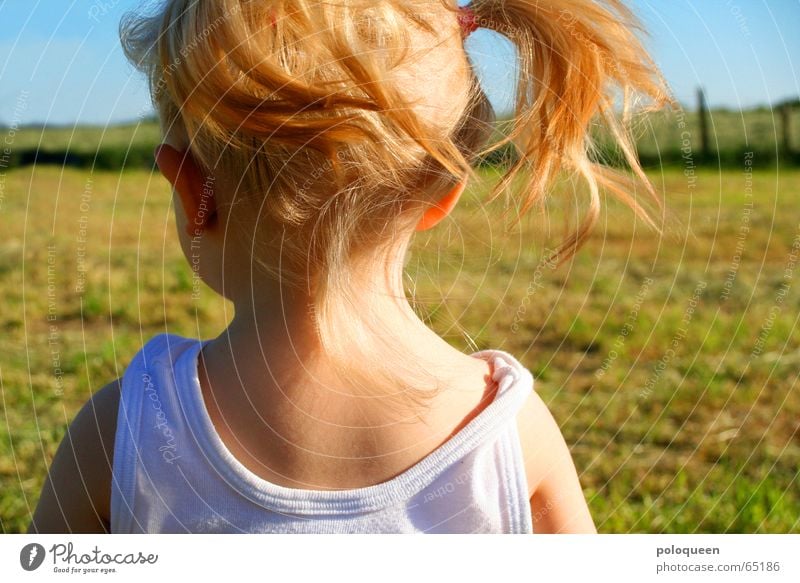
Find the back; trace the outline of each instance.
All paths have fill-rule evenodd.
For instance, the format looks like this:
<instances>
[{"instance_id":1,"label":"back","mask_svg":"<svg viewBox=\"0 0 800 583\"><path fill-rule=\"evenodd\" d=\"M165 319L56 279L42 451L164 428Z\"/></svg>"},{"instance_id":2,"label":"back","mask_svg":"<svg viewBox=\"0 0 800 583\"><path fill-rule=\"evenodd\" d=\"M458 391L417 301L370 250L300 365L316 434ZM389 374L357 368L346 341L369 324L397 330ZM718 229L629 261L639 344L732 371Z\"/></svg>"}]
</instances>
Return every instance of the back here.
<instances>
[{"instance_id":1,"label":"back","mask_svg":"<svg viewBox=\"0 0 800 583\"><path fill-rule=\"evenodd\" d=\"M111 531L115 533L245 532L261 533L532 533L531 514L525 469L515 417L533 389L533 376L512 355L500 350L482 350L471 355L493 363L493 379L499 383L494 401L441 447L395 478L374 486L345 490L309 490L288 488L266 481L243 466L229 451L216 432L204 404L197 373L197 359L204 342L165 334L152 338L135 357L123 377L116 432L111 505Z\"/></svg>"}]
</instances>

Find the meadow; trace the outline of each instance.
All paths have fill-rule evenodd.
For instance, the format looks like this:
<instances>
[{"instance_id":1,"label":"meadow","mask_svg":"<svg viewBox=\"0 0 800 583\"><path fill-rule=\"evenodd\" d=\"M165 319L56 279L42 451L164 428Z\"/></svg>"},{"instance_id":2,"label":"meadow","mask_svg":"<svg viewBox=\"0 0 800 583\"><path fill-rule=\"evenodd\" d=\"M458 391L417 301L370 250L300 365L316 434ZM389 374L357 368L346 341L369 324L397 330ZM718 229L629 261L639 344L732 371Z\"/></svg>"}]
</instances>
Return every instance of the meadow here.
<instances>
[{"instance_id":1,"label":"meadow","mask_svg":"<svg viewBox=\"0 0 800 583\"><path fill-rule=\"evenodd\" d=\"M738 168L744 152L752 151L756 154L755 161L760 167L800 166L800 102L794 102L789 111L787 128L780 108L756 108L743 111L717 109L707 112L708 151L703 153L700 147L700 120L697 112L678 106L673 111L645 112L633 116L631 123L640 159L645 165L656 168L686 164L683 157L687 142L692 142L692 158L694 163L717 167ZM117 171L120 167L150 169L154 164L152 152L160 136L159 125L151 118L143 118L129 123L105 126L25 126L13 129L0 127L0 132L14 139L8 160L0 160L0 166L15 167L29 165L36 161L82 168ZM609 134L598 125L595 132L600 158L607 162L617 162L621 155L611 144ZM505 122L501 120L497 127L497 136L502 135Z\"/></svg>"},{"instance_id":2,"label":"meadow","mask_svg":"<svg viewBox=\"0 0 800 583\"><path fill-rule=\"evenodd\" d=\"M609 200L594 235L576 257L558 268L544 261L545 253L561 239L563 218L572 214L575 187L566 179L556 188L546 212L532 211L518 226L502 221L501 212L516 201L502 197L487 203L486 193L494 172L485 169L482 181L471 186L448 223L418 236L407 268L416 308L434 330L464 352L496 347L513 353L534 373L537 388L563 429L600 532L800 532L800 393L797 389L800 366L800 212L800 169L751 166L742 159L738 168L657 169L649 174L667 201L668 221L662 234L654 232L619 205ZM119 375L146 339L163 331L211 338L223 329L232 309L205 287L198 288L178 247L166 181L147 170L110 171L37 165L0 172L0 284L4 301L0 317L0 532L24 532L48 466L69 421L91 393Z\"/></svg>"}]
</instances>

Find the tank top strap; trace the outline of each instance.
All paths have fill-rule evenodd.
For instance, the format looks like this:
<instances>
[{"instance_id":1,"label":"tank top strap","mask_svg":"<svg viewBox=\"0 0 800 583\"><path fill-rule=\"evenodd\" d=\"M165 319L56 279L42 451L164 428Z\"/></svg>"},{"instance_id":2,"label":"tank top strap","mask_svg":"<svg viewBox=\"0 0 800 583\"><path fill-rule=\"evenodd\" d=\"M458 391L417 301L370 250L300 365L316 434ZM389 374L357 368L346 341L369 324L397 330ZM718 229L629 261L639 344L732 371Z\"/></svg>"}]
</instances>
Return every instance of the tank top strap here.
<instances>
[{"instance_id":1,"label":"tank top strap","mask_svg":"<svg viewBox=\"0 0 800 583\"><path fill-rule=\"evenodd\" d=\"M471 356L489 361L492 365L492 379L498 383L498 388L493 402L478 417L487 412L486 418L474 436L470 435L465 437L471 440L481 440L487 432L491 432L495 428L499 429L516 420L517 415L534 389L535 382L531 372L518 360L508 352L498 349L484 349L471 354Z\"/></svg>"},{"instance_id":2,"label":"tank top strap","mask_svg":"<svg viewBox=\"0 0 800 583\"><path fill-rule=\"evenodd\" d=\"M143 465L143 458L147 456L153 432L159 433L162 440L157 446L162 459L169 459L169 443L179 431L180 423L175 406L175 395L169 391L174 385L176 366L180 354L191 348L193 341L174 334L160 334L151 338L135 355L122 376L120 400L118 408L113 459L110 526L112 532L133 532L143 530L136 523L134 504L137 476ZM156 427L142 427L143 409L147 405L155 411Z\"/></svg>"}]
</instances>

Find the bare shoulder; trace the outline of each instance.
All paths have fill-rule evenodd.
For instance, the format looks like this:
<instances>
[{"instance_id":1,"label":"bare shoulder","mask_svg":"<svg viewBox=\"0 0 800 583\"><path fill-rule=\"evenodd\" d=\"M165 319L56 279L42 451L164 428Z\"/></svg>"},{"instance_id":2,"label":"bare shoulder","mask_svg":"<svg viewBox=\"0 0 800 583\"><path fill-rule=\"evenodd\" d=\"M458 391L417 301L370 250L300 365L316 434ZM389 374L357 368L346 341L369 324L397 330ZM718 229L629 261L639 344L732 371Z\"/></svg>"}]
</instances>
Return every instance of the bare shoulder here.
<instances>
[{"instance_id":1,"label":"bare shoulder","mask_svg":"<svg viewBox=\"0 0 800 583\"><path fill-rule=\"evenodd\" d=\"M531 509L535 532L585 533L596 532L569 448L552 413L536 391L532 392L517 417L517 421L529 490Z\"/></svg>"},{"instance_id":2,"label":"bare shoulder","mask_svg":"<svg viewBox=\"0 0 800 583\"><path fill-rule=\"evenodd\" d=\"M516 418L524 457L530 495L532 496L548 473L547 469L557 457L557 452L561 449L560 445L564 440L559 426L545 403L536 391L532 391Z\"/></svg>"},{"instance_id":3,"label":"bare shoulder","mask_svg":"<svg viewBox=\"0 0 800 583\"><path fill-rule=\"evenodd\" d=\"M110 504L114 445L121 386L121 379L117 379L93 394L80 410L68 428L52 462L28 531L30 533L60 533L109 532Z\"/></svg>"}]
</instances>

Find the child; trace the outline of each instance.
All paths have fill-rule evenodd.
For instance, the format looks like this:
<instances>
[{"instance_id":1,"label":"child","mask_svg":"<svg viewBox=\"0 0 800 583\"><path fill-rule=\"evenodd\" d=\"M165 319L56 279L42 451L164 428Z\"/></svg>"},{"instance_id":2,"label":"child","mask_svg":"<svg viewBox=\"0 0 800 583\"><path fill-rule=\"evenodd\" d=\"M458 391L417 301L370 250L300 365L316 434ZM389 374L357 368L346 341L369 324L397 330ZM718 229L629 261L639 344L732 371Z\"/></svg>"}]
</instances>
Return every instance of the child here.
<instances>
[{"instance_id":1,"label":"child","mask_svg":"<svg viewBox=\"0 0 800 583\"><path fill-rule=\"evenodd\" d=\"M457 202L478 159L508 142L517 153L492 195L523 185L522 213L541 198L560 169L578 173L589 183L590 205L586 220L557 251L559 261L570 256L585 239L598 213L601 187L619 196L646 219L641 204L626 194L631 186L622 174L590 161L589 123L599 116L609 125L635 175L646 181L614 110L617 88L628 102L633 90L663 104L664 86L633 32L634 18L619 1L559 0L478 0L459 10L453 0L264 0L169 0L155 16L128 15L120 27L126 54L147 76L165 137L155 160L171 186L183 253L205 283L235 304L235 317L219 338L202 341L165 333L149 340L119 379L96 393L74 420L56 455L30 528L31 532L262 532L266 533L503 532L596 532L570 454L556 423L533 388L533 377L512 354L492 348L464 355L433 333L412 311L403 289L403 265L413 233L440 224ZM487 145L494 117L464 51L464 38L477 27L489 28L513 41L520 61L515 116L506 141Z\"/></svg>"}]
</instances>

